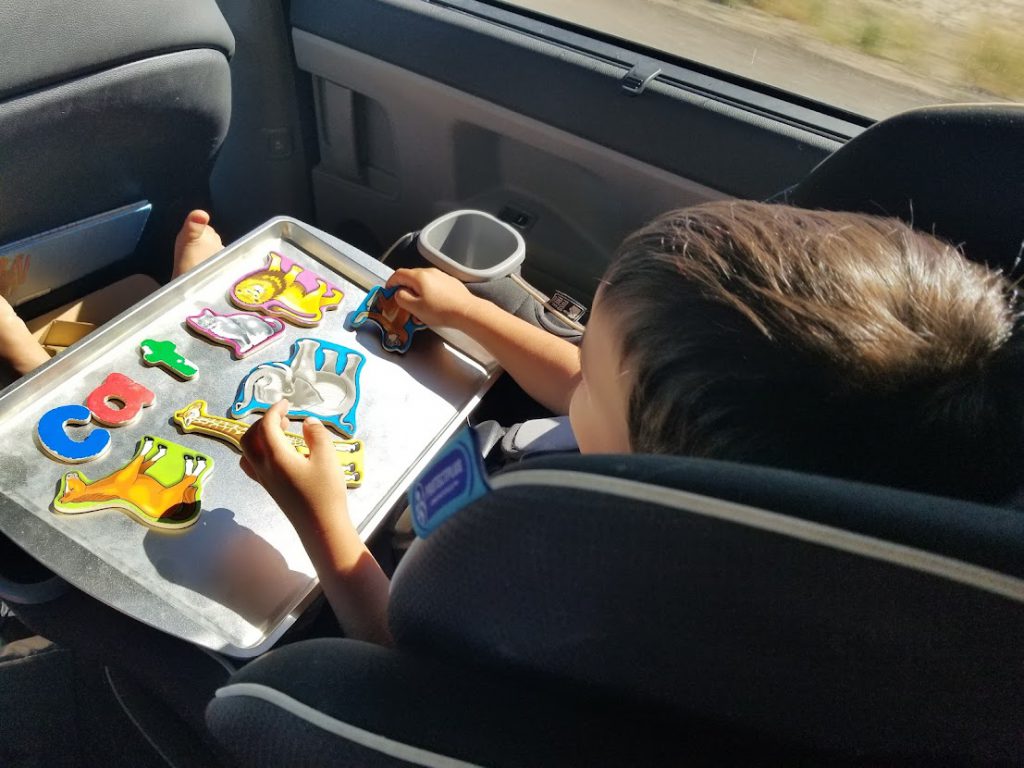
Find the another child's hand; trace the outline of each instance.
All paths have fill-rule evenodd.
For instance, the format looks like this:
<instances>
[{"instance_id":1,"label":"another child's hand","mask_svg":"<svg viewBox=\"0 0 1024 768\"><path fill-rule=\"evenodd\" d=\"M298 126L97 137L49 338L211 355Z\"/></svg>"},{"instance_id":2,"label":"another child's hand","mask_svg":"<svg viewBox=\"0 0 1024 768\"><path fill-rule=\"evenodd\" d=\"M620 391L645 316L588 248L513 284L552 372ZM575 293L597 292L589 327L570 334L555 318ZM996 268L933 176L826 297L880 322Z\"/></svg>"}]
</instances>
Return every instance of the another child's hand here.
<instances>
[{"instance_id":1,"label":"another child's hand","mask_svg":"<svg viewBox=\"0 0 1024 768\"><path fill-rule=\"evenodd\" d=\"M337 464L331 435L326 427L316 419L308 418L303 422L303 435L309 449L309 456L299 454L283 432L288 426L287 411L290 403L283 399L271 407L264 417L250 427L241 439L243 455L239 463L244 472L266 489L297 528L311 523L319 527L332 524L339 519L347 520L346 481Z\"/></svg>"},{"instance_id":2,"label":"another child's hand","mask_svg":"<svg viewBox=\"0 0 1024 768\"><path fill-rule=\"evenodd\" d=\"M400 307L409 311L419 320L429 326L459 327L460 320L471 314L473 304L480 300L472 294L461 281L435 268L399 269L386 282L386 287L399 287L394 297Z\"/></svg>"}]
</instances>

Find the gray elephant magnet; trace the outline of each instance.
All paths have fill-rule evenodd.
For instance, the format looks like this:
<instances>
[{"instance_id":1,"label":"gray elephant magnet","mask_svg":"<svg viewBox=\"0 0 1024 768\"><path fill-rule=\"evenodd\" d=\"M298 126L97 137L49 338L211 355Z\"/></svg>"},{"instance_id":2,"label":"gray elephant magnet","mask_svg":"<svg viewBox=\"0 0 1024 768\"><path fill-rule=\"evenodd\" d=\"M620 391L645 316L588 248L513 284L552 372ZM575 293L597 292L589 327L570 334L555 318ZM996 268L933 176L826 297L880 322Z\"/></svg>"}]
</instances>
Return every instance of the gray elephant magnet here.
<instances>
[{"instance_id":1,"label":"gray elephant magnet","mask_svg":"<svg viewBox=\"0 0 1024 768\"><path fill-rule=\"evenodd\" d=\"M289 418L302 419L313 415L346 437L352 437L356 430L356 412L360 397L359 375L365 360L364 355L352 349L319 339L301 338L295 342L291 356L287 361L262 363L251 370L241 381L231 412L232 417L238 418L254 411L265 411L284 397L292 404L287 414Z\"/></svg>"}]
</instances>

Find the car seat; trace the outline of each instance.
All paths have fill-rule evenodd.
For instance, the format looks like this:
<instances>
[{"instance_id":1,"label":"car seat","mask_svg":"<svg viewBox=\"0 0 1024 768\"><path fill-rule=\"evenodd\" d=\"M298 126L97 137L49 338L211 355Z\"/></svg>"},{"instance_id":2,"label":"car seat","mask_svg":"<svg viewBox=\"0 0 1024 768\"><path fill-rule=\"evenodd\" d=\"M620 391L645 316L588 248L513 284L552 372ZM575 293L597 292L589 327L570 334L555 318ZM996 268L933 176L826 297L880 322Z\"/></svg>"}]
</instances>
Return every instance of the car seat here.
<instances>
[{"instance_id":1,"label":"car seat","mask_svg":"<svg viewBox=\"0 0 1024 768\"><path fill-rule=\"evenodd\" d=\"M1017 764L1024 758L1024 651L1024 517L1019 511L773 469L686 458L635 456L550 456L525 462L493 478L493 492L462 509L406 555L393 580L389 617L396 647L384 650L348 640L320 640L276 650L235 674L208 707L207 722L222 747L239 765L554 765L876 763ZM896 215L961 244L971 257L1012 270L1024 238L1022 106L953 107L919 109L876 124L836 153L782 198L800 206Z\"/></svg>"},{"instance_id":2,"label":"car seat","mask_svg":"<svg viewBox=\"0 0 1024 768\"><path fill-rule=\"evenodd\" d=\"M1024 105L1012 104L937 106L915 109L878 122L824 160L807 177L783 196L786 201L799 207L851 211L899 217L923 231L931 232L962 247L969 258L1012 272L1018 268L1024 242L1024 134Z\"/></svg>"},{"instance_id":3,"label":"car seat","mask_svg":"<svg viewBox=\"0 0 1024 768\"><path fill-rule=\"evenodd\" d=\"M186 211L209 200L208 181L213 161L227 130L230 114L230 79L228 63L234 40L214 0L137 0L128 4L106 0L55 0L45 3L13 0L0 4L0 207L0 257L28 254L28 290L1 284L0 289L15 303L51 292L126 258L120 272L141 271L163 280L170 275L170 242ZM79 284L60 294L61 302L87 293Z\"/></svg>"},{"instance_id":4,"label":"car seat","mask_svg":"<svg viewBox=\"0 0 1024 768\"><path fill-rule=\"evenodd\" d=\"M394 577L389 616L395 648L383 649L344 639L300 643L272 652L236 673L208 707L207 721L215 737L238 765L496 765L784 764L803 759L831 765L855 758L874 765L906 761L1019 763L1024 712L1024 669L1020 641L1024 627L1024 518L1020 512L780 470L677 457L635 456L553 456L530 460L492 478L493 492L464 508L410 549Z\"/></svg>"}]
</instances>

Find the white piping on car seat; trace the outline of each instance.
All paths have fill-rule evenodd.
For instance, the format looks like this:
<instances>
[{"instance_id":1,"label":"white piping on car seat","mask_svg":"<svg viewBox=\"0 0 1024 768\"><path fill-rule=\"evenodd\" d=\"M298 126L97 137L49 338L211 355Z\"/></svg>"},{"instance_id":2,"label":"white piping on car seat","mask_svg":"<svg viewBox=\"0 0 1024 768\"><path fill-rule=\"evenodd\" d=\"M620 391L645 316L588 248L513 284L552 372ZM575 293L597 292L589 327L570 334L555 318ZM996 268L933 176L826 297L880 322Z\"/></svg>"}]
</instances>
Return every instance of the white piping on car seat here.
<instances>
[{"instance_id":1,"label":"white piping on car seat","mask_svg":"<svg viewBox=\"0 0 1024 768\"><path fill-rule=\"evenodd\" d=\"M889 563L966 585L1019 602L1024 602L1024 580L1003 573L945 556L823 524L720 499L622 478L597 476L593 474L573 471L536 469L511 472L491 477L489 483L494 490L529 485L551 486L604 493L627 499L654 503L696 514L766 531Z\"/></svg>"},{"instance_id":2,"label":"white piping on car seat","mask_svg":"<svg viewBox=\"0 0 1024 768\"><path fill-rule=\"evenodd\" d=\"M265 701L314 726L359 745L407 762L431 768L481 768L480 766L397 741L339 720L299 701L282 692L265 685L253 683L234 683L218 689L215 694L215 698L248 697Z\"/></svg>"}]
</instances>

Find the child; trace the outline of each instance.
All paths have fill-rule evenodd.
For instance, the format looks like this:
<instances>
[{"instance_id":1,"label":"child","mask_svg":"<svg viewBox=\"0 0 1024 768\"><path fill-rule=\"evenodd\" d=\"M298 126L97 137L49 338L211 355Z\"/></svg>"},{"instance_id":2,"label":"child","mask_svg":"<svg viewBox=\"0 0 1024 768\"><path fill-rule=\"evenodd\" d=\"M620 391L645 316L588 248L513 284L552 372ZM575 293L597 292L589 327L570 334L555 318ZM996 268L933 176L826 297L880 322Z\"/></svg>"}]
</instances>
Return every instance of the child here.
<instances>
[{"instance_id":1,"label":"child","mask_svg":"<svg viewBox=\"0 0 1024 768\"><path fill-rule=\"evenodd\" d=\"M627 238L601 283L580 349L473 296L459 281L434 269L400 270L391 277L400 305L429 325L457 328L481 343L531 396L556 413L568 414L581 452L666 453L759 463L989 501L1012 493L1024 457L1024 415L1019 391L1024 372L1017 294L1004 277L964 258L956 249L893 219L746 202L717 202L666 214ZM283 436L287 403L278 403L244 436L242 468L269 491L296 528L315 565L327 598L349 636L386 644L388 582L348 520L344 482L335 467L327 428L310 418L302 428L312 451L307 459L297 454Z\"/></svg>"},{"instance_id":2,"label":"child","mask_svg":"<svg viewBox=\"0 0 1024 768\"><path fill-rule=\"evenodd\" d=\"M4 297L0 295L0 359L6 363L19 375L24 375L51 359L49 355L33 337L27 327ZM194 210L188 214L175 240L172 277L176 277L188 271L210 256L223 248L220 237L209 224L210 215L203 210Z\"/></svg>"}]
</instances>

